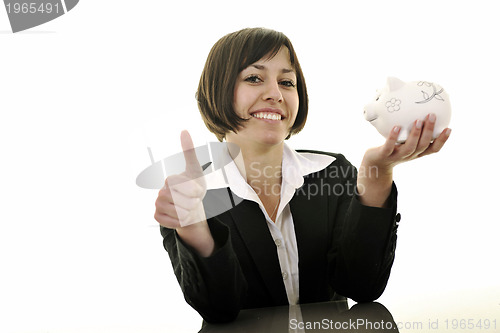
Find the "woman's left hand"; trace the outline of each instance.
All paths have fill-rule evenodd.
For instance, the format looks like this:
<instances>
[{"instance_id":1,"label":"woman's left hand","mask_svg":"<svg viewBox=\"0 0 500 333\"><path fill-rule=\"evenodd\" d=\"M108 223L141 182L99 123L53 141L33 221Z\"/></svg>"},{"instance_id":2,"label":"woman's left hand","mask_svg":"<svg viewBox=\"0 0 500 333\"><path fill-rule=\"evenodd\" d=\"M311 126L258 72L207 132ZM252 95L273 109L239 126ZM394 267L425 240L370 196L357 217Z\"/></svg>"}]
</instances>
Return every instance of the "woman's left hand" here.
<instances>
[{"instance_id":1,"label":"woman's left hand","mask_svg":"<svg viewBox=\"0 0 500 333\"><path fill-rule=\"evenodd\" d=\"M372 166L376 166L380 172L392 172L394 166L420 157L439 152L448 139L451 133L451 129L447 128L433 141L432 139L436 117L434 114L429 114L423 121L419 120L415 121L414 125L405 143L403 144L396 144L400 129L399 127L394 127L384 145L367 150L363 159L363 164L365 167Z\"/></svg>"},{"instance_id":2,"label":"woman's left hand","mask_svg":"<svg viewBox=\"0 0 500 333\"><path fill-rule=\"evenodd\" d=\"M397 140L400 130L399 126L394 127L384 145L366 150L359 172L357 182L357 188L361 202L367 206L382 207L386 206L388 197L390 193L392 185L392 174L394 166L424 156L440 151L448 139L451 133L451 129L447 128L434 140L432 140L436 117L434 114L430 114L423 120L416 120L405 144L397 144Z\"/></svg>"}]
</instances>

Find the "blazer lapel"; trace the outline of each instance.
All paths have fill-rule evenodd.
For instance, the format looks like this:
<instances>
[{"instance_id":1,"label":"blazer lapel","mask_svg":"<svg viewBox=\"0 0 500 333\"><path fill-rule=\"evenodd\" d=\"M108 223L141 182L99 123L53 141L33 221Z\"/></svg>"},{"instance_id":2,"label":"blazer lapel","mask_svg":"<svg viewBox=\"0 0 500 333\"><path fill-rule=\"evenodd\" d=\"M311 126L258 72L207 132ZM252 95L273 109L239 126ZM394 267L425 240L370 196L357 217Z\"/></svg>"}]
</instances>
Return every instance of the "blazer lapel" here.
<instances>
[{"instance_id":1,"label":"blazer lapel","mask_svg":"<svg viewBox=\"0 0 500 333\"><path fill-rule=\"evenodd\" d=\"M272 297L275 304L287 304L288 300L282 278L280 266L277 254L276 247L271 235L264 216L257 203L251 201L245 200L229 211L234 220L234 223L250 254Z\"/></svg>"}]
</instances>

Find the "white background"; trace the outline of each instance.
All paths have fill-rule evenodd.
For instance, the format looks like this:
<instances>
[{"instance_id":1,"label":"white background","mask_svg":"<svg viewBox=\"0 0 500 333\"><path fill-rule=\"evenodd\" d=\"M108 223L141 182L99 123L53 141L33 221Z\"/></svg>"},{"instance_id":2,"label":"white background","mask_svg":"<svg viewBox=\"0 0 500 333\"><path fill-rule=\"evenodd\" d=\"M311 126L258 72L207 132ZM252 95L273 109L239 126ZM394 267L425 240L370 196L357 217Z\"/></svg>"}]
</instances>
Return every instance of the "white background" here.
<instances>
[{"instance_id":1,"label":"white background","mask_svg":"<svg viewBox=\"0 0 500 333\"><path fill-rule=\"evenodd\" d=\"M500 301L498 190L498 139L500 76L498 37L500 26L496 1L177 1L81 1L71 12L51 22L22 33L11 34L6 11L0 6L0 332L197 332L202 320L183 300L153 215L156 192L136 187L135 176L149 164L148 145L158 159L180 151L179 134L182 129L189 129L197 146L217 139L204 128L194 98L199 76L211 46L221 37L240 28L262 26L285 32L293 42L307 80L311 110L305 130L288 142L292 147L341 152L358 166L366 149L383 143L383 138L362 118L362 108L391 75L408 81L423 80L438 82L449 92L453 109L451 138L441 153L395 168L395 178L399 191L399 210L403 217L399 231L397 258L385 294L378 300L389 308L397 321L412 317L429 318L428 297L469 302L485 296L481 304L499 317ZM454 316L469 318L463 307Z\"/></svg>"}]
</instances>

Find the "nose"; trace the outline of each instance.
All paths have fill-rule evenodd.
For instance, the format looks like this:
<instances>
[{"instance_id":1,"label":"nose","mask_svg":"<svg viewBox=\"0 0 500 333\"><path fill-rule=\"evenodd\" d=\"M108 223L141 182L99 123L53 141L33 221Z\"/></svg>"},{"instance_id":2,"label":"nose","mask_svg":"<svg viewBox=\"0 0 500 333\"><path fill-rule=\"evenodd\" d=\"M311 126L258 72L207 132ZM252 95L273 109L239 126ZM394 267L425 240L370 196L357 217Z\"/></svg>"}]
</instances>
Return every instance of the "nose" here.
<instances>
[{"instance_id":1,"label":"nose","mask_svg":"<svg viewBox=\"0 0 500 333\"><path fill-rule=\"evenodd\" d=\"M283 96L278 82L271 82L266 85L266 89L263 95L263 99L267 101L273 101L277 103L282 103L283 101Z\"/></svg>"}]
</instances>

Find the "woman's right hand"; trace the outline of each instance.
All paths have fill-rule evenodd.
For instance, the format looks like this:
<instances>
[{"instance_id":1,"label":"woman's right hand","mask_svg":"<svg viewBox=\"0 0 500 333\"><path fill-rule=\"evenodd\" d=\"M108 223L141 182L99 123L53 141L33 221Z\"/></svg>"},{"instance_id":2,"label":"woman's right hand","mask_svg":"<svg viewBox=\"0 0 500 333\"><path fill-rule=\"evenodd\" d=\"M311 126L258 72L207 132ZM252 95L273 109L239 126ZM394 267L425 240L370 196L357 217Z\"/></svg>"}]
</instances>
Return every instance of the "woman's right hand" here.
<instances>
[{"instance_id":1,"label":"woman's right hand","mask_svg":"<svg viewBox=\"0 0 500 333\"><path fill-rule=\"evenodd\" d=\"M159 192L155 205L156 205L155 218L162 226L172 229L176 229L178 235L189 245L199 252L202 256L209 256L212 252L214 248L214 242L208 226L202 201L206 193L206 184L201 166L197 158L191 137L187 131L181 132L181 143L186 163L186 168L184 172L180 174L167 177L165 181L165 185Z\"/></svg>"}]
</instances>

